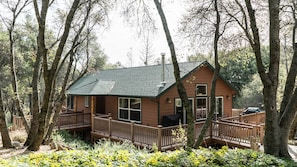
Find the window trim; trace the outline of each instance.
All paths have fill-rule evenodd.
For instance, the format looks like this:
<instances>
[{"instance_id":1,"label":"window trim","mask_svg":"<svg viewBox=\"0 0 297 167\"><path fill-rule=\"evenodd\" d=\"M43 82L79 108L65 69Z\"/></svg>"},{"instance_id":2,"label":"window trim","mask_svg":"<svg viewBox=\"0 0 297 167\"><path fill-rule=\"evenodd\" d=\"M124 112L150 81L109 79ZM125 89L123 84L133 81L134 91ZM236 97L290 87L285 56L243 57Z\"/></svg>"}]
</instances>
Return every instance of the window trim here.
<instances>
[{"instance_id":1,"label":"window trim","mask_svg":"<svg viewBox=\"0 0 297 167\"><path fill-rule=\"evenodd\" d=\"M199 97L203 96L207 96L208 94L207 89L208 91L207 86L207 84L196 84L196 91L195 89L196 93L196 96ZM205 86L205 92L206 90L205 94L198 94L198 86Z\"/></svg>"},{"instance_id":2,"label":"window trim","mask_svg":"<svg viewBox=\"0 0 297 167\"><path fill-rule=\"evenodd\" d=\"M134 122L139 123L143 122L142 121L142 103L141 98L125 97L118 97L118 120ZM139 109L135 109L131 108L130 104L130 100L132 99L136 99L140 100L140 107ZM139 112L140 117L139 120L140 121L135 120L131 120L131 111L135 111ZM120 107L120 100L122 99L128 99L128 108L126 108ZM120 116L120 110L128 110L128 119L122 118Z\"/></svg>"}]
</instances>

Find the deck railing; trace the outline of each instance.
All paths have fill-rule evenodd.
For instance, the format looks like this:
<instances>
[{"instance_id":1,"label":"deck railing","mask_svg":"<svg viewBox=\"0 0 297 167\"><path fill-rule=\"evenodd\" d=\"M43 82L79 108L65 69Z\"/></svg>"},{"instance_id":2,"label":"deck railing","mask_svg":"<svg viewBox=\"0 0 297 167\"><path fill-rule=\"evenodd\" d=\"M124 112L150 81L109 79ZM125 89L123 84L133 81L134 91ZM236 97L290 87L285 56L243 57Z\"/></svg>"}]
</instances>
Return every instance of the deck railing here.
<instances>
[{"instance_id":1,"label":"deck railing","mask_svg":"<svg viewBox=\"0 0 297 167\"><path fill-rule=\"evenodd\" d=\"M60 114L56 123L57 128L60 129L64 127L69 127L73 128L78 127L84 125L91 125L91 115L90 113L78 112L66 112L64 113L60 113Z\"/></svg>"},{"instance_id":2,"label":"deck railing","mask_svg":"<svg viewBox=\"0 0 297 167\"><path fill-rule=\"evenodd\" d=\"M142 125L132 122L126 122L115 120L94 116L93 121L94 119L94 125L92 131L92 135L109 138L115 140L121 140L119 141L127 140L132 142L133 144L150 148L155 144L159 150L163 150L180 146L181 144L174 141L175 136L172 134L172 130L175 130L179 128L179 126L161 127L163 126L154 127L150 126ZM200 133L202 127L205 122L196 122L195 125L195 130L196 134ZM211 133L210 129L209 129L206 136L209 137ZM187 126L183 124L183 128L187 129ZM198 135L194 137L198 138Z\"/></svg>"},{"instance_id":3,"label":"deck railing","mask_svg":"<svg viewBox=\"0 0 297 167\"><path fill-rule=\"evenodd\" d=\"M251 146L253 142L257 142L263 144L264 130L264 126L261 125L239 124L232 123L219 121L214 121L213 124L212 132L212 136L220 139L223 141L241 145Z\"/></svg>"},{"instance_id":4,"label":"deck railing","mask_svg":"<svg viewBox=\"0 0 297 167\"><path fill-rule=\"evenodd\" d=\"M241 122L251 124L257 124L257 125L261 124L265 122L265 112L264 111L260 112L251 114L242 115L230 117L223 118L220 120L224 121Z\"/></svg>"},{"instance_id":5,"label":"deck railing","mask_svg":"<svg viewBox=\"0 0 297 167\"><path fill-rule=\"evenodd\" d=\"M126 122L115 120L110 119L112 118L105 118L93 116L94 124L92 131L92 137L104 137L116 140L122 141L127 140L132 142L133 144L150 148L155 144L159 150L164 150L177 147L181 145L181 143L176 143L173 139L176 137L172 135L172 130L175 130L179 128L179 126L162 127L162 126L155 127L142 125L132 122ZM252 147L252 144L256 142L259 143L263 143L264 131L264 125L254 125L242 123L235 123L219 121L213 121L204 138L215 138L225 142L240 145L247 147ZM201 121L195 123L195 139L197 139L205 122ZM183 128L187 129L187 125L183 125Z\"/></svg>"}]
</instances>

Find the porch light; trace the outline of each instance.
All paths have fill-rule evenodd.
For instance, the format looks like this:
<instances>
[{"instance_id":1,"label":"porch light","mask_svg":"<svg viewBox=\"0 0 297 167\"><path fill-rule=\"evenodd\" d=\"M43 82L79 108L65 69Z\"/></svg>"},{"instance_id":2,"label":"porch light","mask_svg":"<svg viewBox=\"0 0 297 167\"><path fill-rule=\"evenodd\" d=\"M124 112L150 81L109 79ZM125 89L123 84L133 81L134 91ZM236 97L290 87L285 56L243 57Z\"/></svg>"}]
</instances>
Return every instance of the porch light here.
<instances>
[{"instance_id":1,"label":"porch light","mask_svg":"<svg viewBox=\"0 0 297 167\"><path fill-rule=\"evenodd\" d=\"M172 102L170 98L168 98L166 99L167 103L171 104L170 103Z\"/></svg>"},{"instance_id":2,"label":"porch light","mask_svg":"<svg viewBox=\"0 0 297 167\"><path fill-rule=\"evenodd\" d=\"M226 95L226 97L229 101L230 100L230 96L228 95Z\"/></svg>"}]
</instances>

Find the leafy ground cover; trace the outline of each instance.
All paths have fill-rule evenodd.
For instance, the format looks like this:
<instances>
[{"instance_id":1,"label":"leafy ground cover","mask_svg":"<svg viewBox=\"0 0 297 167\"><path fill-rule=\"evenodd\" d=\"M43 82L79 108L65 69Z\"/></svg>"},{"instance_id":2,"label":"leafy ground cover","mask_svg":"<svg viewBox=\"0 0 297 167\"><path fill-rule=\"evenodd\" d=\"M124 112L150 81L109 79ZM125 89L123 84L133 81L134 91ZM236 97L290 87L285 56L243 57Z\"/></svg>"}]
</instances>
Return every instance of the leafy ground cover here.
<instances>
[{"instance_id":1,"label":"leafy ground cover","mask_svg":"<svg viewBox=\"0 0 297 167\"><path fill-rule=\"evenodd\" d=\"M55 134L53 138L55 142L65 146L66 150L58 151L46 151L37 153L33 152L11 157L7 159L0 159L0 166L15 167L83 167L96 167L94 166L107 167L119 166L126 167L189 167L193 166L236 167L260 167L273 166L277 167L282 166L284 167L289 166L297 166L297 163L289 160L280 159L263 153L245 149L230 149L227 147L222 147L221 149L205 148L194 149L189 152L182 149L173 151L162 152L151 150L139 149L129 143L117 143L103 140L98 142L94 147L78 139L73 137L63 131L62 133Z\"/></svg>"},{"instance_id":2,"label":"leafy ground cover","mask_svg":"<svg viewBox=\"0 0 297 167\"><path fill-rule=\"evenodd\" d=\"M210 166L243 167L250 166L254 167L279 166L297 166L297 163L287 160L279 159L275 157L263 154L263 153L250 150L234 149L230 149L226 147L217 150L210 148L202 148L193 150L190 152L183 150L179 150L164 152L154 151L156 152L148 152L150 150L138 149L128 143L124 143L120 144L107 141L100 141L93 149L83 150L66 150L47 153L32 153L25 155L10 158L5 160L3 159L0 160L0 165L11 167L19 166L38 167L64 167L83 166L88 167L103 166L144 167L162 167L197 166Z\"/></svg>"}]
</instances>

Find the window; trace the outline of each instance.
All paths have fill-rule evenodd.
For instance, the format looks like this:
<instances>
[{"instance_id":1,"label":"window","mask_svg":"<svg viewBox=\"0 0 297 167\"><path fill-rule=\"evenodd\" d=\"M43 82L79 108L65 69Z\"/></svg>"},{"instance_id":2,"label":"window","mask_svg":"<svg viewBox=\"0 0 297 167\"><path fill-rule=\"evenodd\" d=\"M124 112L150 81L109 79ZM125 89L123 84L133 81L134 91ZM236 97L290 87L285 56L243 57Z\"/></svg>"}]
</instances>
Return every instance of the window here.
<instances>
[{"instance_id":1,"label":"window","mask_svg":"<svg viewBox=\"0 0 297 167\"><path fill-rule=\"evenodd\" d=\"M85 101L84 99L85 107L89 107L89 96L85 96Z\"/></svg>"},{"instance_id":2,"label":"window","mask_svg":"<svg viewBox=\"0 0 297 167\"><path fill-rule=\"evenodd\" d=\"M132 121L139 122L140 124L141 120L141 99L139 98L119 98L119 119L122 120Z\"/></svg>"},{"instance_id":3,"label":"window","mask_svg":"<svg viewBox=\"0 0 297 167\"><path fill-rule=\"evenodd\" d=\"M196 96L207 96L207 85L205 84L197 84L196 87Z\"/></svg>"},{"instance_id":4,"label":"window","mask_svg":"<svg viewBox=\"0 0 297 167\"><path fill-rule=\"evenodd\" d=\"M207 97L197 97L196 100L196 120L203 119L205 119L207 115Z\"/></svg>"}]
</instances>

